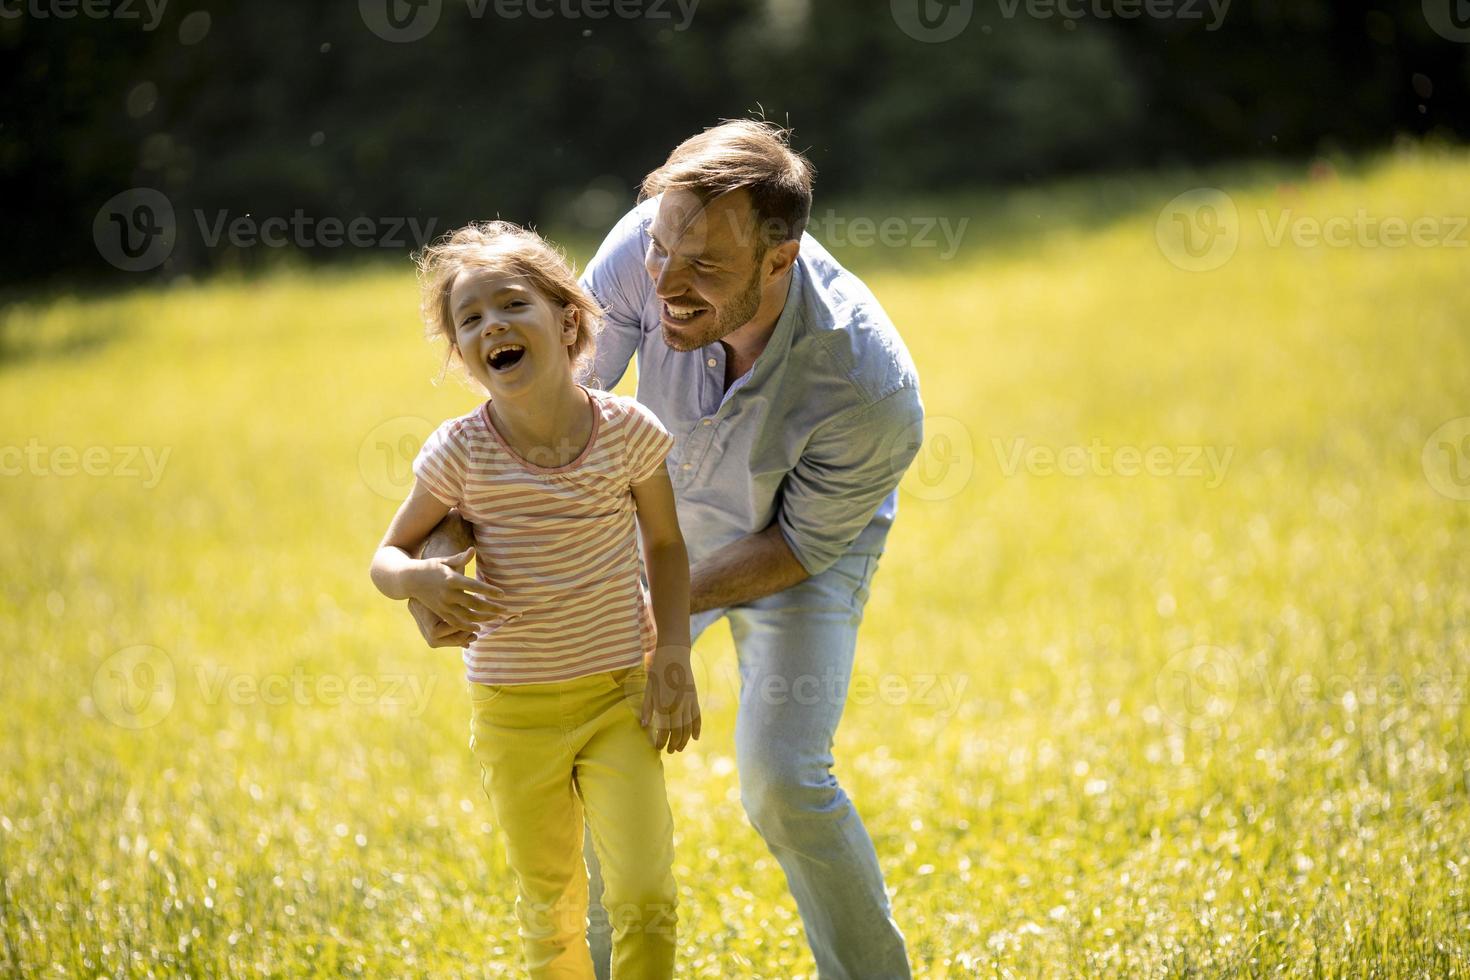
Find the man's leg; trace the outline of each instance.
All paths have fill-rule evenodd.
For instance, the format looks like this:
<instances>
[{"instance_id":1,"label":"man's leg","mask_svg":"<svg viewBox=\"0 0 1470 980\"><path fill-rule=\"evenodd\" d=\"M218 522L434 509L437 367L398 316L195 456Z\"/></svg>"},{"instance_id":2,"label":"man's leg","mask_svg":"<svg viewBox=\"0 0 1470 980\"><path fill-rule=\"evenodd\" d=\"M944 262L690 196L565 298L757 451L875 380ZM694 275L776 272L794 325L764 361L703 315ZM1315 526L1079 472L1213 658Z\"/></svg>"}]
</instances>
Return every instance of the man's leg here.
<instances>
[{"instance_id":1,"label":"man's leg","mask_svg":"<svg viewBox=\"0 0 1470 980\"><path fill-rule=\"evenodd\" d=\"M844 708L853 667L857 634L877 557L849 553L828 570L785 591L727 611L740 661L741 693L735 733L742 801L750 819L784 870L823 980L906 978L910 976L903 937L893 918L873 844L854 806L831 772L833 739Z\"/></svg>"}]
</instances>

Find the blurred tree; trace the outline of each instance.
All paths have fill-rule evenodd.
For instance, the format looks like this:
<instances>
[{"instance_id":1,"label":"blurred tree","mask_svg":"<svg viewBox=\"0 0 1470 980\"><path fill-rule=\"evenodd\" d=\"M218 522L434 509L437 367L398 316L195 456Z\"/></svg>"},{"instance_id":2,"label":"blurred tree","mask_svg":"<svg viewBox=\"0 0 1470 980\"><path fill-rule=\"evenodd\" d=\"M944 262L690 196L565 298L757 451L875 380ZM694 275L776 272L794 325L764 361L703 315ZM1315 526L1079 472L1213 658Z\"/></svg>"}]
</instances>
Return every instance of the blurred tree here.
<instances>
[{"instance_id":1,"label":"blurred tree","mask_svg":"<svg viewBox=\"0 0 1470 980\"><path fill-rule=\"evenodd\" d=\"M7 97L0 121L0 171L8 188L3 283L115 275L91 238L103 202L131 187L156 187L174 206L179 236L159 276L268 259L282 250L231 247L218 219L369 218L381 229L412 219L439 232L474 216L557 221L594 236L631 200L637 180L681 139L720 118L760 113L791 126L818 166L821 196L923 192L1129 166L1369 147L1406 133L1463 138L1470 130L1470 46L1435 33L1418 4L1235 0L1221 19L1119 18L1115 0L911 0L857 4L820 0L627 0L643 17L595 16L595 0L536 0L536 18L525 0L375 0L329 5L219 0L203 11L164 5L155 25L140 3L137 19L56 16L59 0L29 0L0 16L0 76ZM937 44L917 38L904 24L963 14L963 30ZM391 40L394 22L431 25L418 40ZM358 256L360 249L305 247L317 258Z\"/></svg>"}]
</instances>

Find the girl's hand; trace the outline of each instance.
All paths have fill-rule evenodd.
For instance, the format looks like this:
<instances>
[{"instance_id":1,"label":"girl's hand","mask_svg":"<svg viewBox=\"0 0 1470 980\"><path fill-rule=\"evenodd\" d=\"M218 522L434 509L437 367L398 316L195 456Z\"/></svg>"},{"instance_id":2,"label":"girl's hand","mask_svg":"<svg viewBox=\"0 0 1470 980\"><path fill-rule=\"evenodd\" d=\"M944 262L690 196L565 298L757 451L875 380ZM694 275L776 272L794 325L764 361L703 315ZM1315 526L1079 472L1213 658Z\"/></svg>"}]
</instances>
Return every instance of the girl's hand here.
<instances>
[{"instance_id":1,"label":"girl's hand","mask_svg":"<svg viewBox=\"0 0 1470 980\"><path fill-rule=\"evenodd\" d=\"M505 612L503 605L493 600L504 600L503 590L489 583L464 575L464 571L475 550L471 547L455 555L417 560L407 583L410 598L416 599L452 628L473 634L481 623Z\"/></svg>"},{"instance_id":2,"label":"girl's hand","mask_svg":"<svg viewBox=\"0 0 1470 980\"><path fill-rule=\"evenodd\" d=\"M642 709L641 724L649 731L655 750L667 750L670 754L684 750L691 738L698 740L701 729L701 716L694 677L690 664L690 648L686 646L658 646L647 671L648 677Z\"/></svg>"}]
</instances>

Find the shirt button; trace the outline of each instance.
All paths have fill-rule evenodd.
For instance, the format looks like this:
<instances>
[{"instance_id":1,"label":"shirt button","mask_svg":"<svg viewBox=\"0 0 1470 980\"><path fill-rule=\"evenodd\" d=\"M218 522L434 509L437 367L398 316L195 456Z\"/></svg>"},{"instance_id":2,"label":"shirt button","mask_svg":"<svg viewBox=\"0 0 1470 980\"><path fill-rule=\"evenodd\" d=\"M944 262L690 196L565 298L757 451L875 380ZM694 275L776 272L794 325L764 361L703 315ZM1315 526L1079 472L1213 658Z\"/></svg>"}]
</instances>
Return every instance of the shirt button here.
<instances>
[{"instance_id":1,"label":"shirt button","mask_svg":"<svg viewBox=\"0 0 1470 980\"><path fill-rule=\"evenodd\" d=\"M680 469L687 470L691 468L691 463L683 463Z\"/></svg>"},{"instance_id":2,"label":"shirt button","mask_svg":"<svg viewBox=\"0 0 1470 980\"><path fill-rule=\"evenodd\" d=\"M702 420L702 425L708 426L712 424L712 419L706 418Z\"/></svg>"},{"instance_id":3,"label":"shirt button","mask_svg":"<svg viewBox=\"0 0 1470 980\"><path fill-rule=\"evenodd\" d=\"M712 367L716 366L716 359L711 357L707 361L708 366Z\"/></svg>"}]
</instances>

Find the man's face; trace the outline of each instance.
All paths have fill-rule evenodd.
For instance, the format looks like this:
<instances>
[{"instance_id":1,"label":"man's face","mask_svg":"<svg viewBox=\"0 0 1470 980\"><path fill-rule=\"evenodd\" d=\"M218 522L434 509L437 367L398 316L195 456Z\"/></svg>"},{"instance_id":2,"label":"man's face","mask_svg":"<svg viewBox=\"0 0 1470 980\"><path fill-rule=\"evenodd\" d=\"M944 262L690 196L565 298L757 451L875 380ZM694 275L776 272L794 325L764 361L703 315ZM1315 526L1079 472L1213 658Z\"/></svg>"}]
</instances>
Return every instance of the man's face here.
<instances>
[{"instance_id":1,"label":"man's face","mask_svg":"<svg viewBox=\"0 0 1470 980\"><path fill-rule=\"evenodd\" d=\"M664 193L650 231L650 241L644 263L660 300L660 319L665 341L670 348L681 351L695 350L718 340L753 319L760 305L764 280L764 250L760 249L748 192L741 190L704 204L693 193L675 188Z\"/></svg>"}]
</instances>

